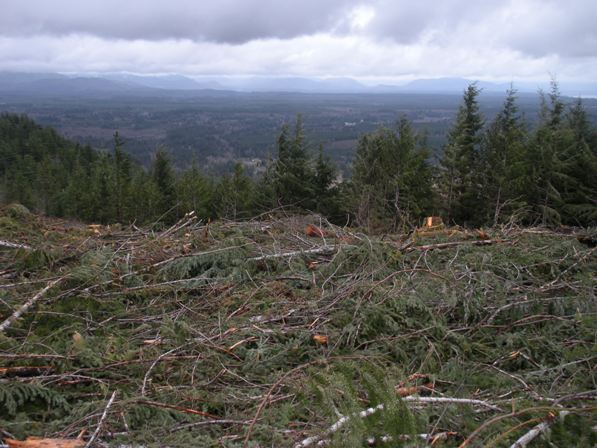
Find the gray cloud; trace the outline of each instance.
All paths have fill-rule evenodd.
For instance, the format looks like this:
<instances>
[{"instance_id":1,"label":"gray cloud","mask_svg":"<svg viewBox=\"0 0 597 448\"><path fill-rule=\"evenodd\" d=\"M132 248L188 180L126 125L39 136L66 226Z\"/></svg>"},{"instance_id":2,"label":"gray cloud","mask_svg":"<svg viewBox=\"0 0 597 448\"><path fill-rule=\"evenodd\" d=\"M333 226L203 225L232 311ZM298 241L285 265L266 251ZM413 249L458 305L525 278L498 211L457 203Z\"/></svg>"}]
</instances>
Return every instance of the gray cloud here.
<instances>
[{"instance_id":1,"label":"gray cloud","mask_svg":"<svg viewBox=\"0 0 597 448\"><path fill-rule=\"evenodd\" d=\"M507 44L531 56L539 57L551 54L557 54L564 57L581 58L587 57L592 58L597 57L597 3L593 0L574 0L565 2L559 0L527 1L526 7L513 5L513 10L522 13L514 17L505 40Z\"/></svg>"},{"instance_id":2,"label":"gray cloud","mask_svg":"<svg viewBox=\"0 0 597 448\"><path fill-rule=\"evenodd\" d=\"M287 39L320 33L352 34L356 33L406 44L421 42L445 47L455 39L461 39L461 45L499 45L537 57L553 54L574 57L594 57L597 52L597 3L593 0L488 0L481 1L461 0L304 0L298 1L268 0L53 0L4 1L0 18L0 35L17 36L86 34L107 39L148 40L185 39L233 44L268 38ZM358 7L369 9L373 13L371 21L355 30L350 21L351 13Z\"/></svg>"},{"instance_id":3,"label":"gray cloud","mask_svg":"<svg viewBox=\"0 0 597 448\"><path fill-rule=\"evenodd\" d=\"M0 17L0 70L104 71L177 72L192 74L278 74L283 75L381 77L464 76L489 79L544 78L550 71L564 78L597 79L597 3L592 0L359 0L70 0L4 0Z\"/></svg>"},{"instance_id":4,"label":"gray cloud","mask_svg":"<svg viewBox=\"0 0 597 448\"><path fill-rule=\"evenodd\" d=\"M256 39L271 38L285 39L307 34L328 31L341 17L343 12L353 4L355 0L302 0L298 2L286 2L278 0L124 0L99 0L94 1L70 0L24 0L4 2L0 18L0 35L13 36L87 34L110 39L138 39L149 40L180 39L203 40L236 44Z\"/></svg>"},{"instance_id":5,"label":"gray cloud","mask_svg":"<svg viewBox=\"0 0 597 448\"><path fill-rule=\"evenodd\" d=\"M442 46L458 41L463 46L487 47L500 46L535 57L541 57L553 54L565 57L597 57L597 3L593 0L500 0L471 1L467 0L420 0L413 2L386 0L376 0L375 7L378 12L365 31L380 37L408 43L424 40L429 43Z\"/></svg>"}]
</instances>

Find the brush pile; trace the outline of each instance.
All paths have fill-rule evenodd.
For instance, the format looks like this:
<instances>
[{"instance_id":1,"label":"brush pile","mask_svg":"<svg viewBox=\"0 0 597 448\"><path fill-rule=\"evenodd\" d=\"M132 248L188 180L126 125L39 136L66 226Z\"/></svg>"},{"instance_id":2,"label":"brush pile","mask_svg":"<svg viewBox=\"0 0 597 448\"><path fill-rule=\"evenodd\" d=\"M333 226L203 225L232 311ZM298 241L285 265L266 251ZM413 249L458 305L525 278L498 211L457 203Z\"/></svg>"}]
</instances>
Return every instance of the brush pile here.
<instances>
[{"instance_id":1,"label":"brush pile","mask_svg":"<svg viewBox=\"0 0 597 448\"><path fill-rule=\"evenodd\" d=\"M256 221L203 223L192 215L161 231L118 226L90 226L36 216L10 206L0 213L0 438L13 447L30 437L58 439L73 446L336 447L386 446L499 447L595 446L597 386L596 249L574 233L512 227L474 232L454 229L398 235L373 236L332 225L315 216L268 217Z\"/></svg>"}]
</instances>

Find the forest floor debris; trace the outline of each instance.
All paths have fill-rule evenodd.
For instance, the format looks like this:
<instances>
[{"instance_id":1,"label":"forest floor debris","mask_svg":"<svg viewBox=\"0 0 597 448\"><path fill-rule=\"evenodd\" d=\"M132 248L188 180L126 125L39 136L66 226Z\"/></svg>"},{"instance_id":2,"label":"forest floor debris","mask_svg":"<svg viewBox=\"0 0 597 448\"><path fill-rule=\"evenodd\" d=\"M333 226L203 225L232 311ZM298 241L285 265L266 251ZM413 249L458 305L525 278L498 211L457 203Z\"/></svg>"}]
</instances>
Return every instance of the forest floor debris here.
<instances>
[{"instance_id":1,"label":"forest floor debris","mask_svg":"<svg viewBox=\"0 0 597 448\"><path fill-rule=\"evenodd\" d=\"M11 243L0 248L0 321L9 323L0 330L0 436L7 440L35 437L74 440L86 429L85 445L257 447L312 446L549 446L594 446L597 390L596 249L569 233L515 228L445 231L428 234L371 236L353 229L334 226L317 216L273 217L259 221L203 223L190 215L163 231L120 226L89 226L32 215L5 216L16 224L0 230L0 239Z\"/></svg>"}]
</instances>

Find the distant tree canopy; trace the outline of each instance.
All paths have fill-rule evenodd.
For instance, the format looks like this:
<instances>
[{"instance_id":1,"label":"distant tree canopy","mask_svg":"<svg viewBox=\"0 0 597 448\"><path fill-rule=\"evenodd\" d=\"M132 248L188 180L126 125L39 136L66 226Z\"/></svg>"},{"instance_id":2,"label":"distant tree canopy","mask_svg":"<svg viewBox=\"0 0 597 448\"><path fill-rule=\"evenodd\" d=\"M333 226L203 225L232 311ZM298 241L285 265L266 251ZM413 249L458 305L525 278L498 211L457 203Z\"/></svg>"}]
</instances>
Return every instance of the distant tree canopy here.
<instances>
[{"instance_id":1,"label":"distant tree canopy","mask_svg":"<svg viewBox=\"0 0 597 448\"><path fill-rule=\"evenodd\" d=\"M401 118L394 129L381 128L360 138L352 168L353 178L341 182L336 169L321 147L314 151L305 134L302 117L298 115L293 129L287 124L282 126L277 143L277 154L260 178L250 178L239 163L232 174L217 178L208 177L194 161L186 171L175 172L166 149L158 148L154 154L151 169L145 170L125 152L126 143L115 132L112 152L101 152L65 139L52 129L41 127L25 116L0 114L0 203L18 202L41 213L93 222L171 223L193 209L202 218L245 219L280 207L317 212L336 222L351 222L377 231L395 231L411 228L428 214L440 214L448 223L469 226L494 225L510 221L526 224L595 226L597 220L597 132L590 122L580 99L569 105L565 104L554 81L549 94L542 94L541 120L538 126L530 130L519 112L515 90L508 91L502 109L491 122L486 123L478 108L479 88L473 83L465 90L462 102L437 165L432 164L424 135L416 134L407 118Z\"/></svg>"}]
</instances>

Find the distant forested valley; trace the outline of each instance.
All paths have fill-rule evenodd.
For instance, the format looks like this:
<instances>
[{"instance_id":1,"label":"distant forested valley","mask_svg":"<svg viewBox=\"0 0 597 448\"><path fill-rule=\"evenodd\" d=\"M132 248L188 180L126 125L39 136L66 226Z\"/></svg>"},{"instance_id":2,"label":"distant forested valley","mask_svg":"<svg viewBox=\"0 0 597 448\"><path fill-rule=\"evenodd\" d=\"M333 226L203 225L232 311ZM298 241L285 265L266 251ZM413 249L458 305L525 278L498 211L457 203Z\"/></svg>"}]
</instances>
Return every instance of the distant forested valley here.
<instances>
[{"instance_id":1,"label":"distant forested valley","mask_svg":"<svg viewBox=\"0 0 597 448\"><path fill-rule=\"evenodd\" d=\"M509 222L591 226L597 223L597 134L594 127L596 102L563 98L554 82L551 91L537 95L519 95L512 89L506 96L486 95L473 83L461 95L343 95L207 93L189 98L149 99L29 100L15 98L1 106L6 112L0 117L0 197L4 203L17 202L45 214L94 222L171 223L193 210L203 218L248 218L271 210L296 209L317 212L336 223L350 222L375 230L396 230L410 227L424 216L441 215L448 223L474 227Z\"/></svg>"},{"instance_id":2,"label":"distant forested valley","mask_svg":"<svg viewBox=\"0 0 597 448\"><path fill-rule=\"evenodd\" d=\"M235 163L240 162L250 176L264 171L266 160L276 155L276 139L282 125L293 121L298 113L302 113L310 150L316 150L322 143L325 154L330 156L343 175L349 175L359 136L383 126L392 128L402 116L407 116L416 132L425 133L426 143L433 154L439 154L457 112L461 98L456 94L425 94L405 93L369 94L249 93L205 90L201 91L173 91L157 93L77 96L73 95L36 96L19 93L0 95L0 110L20 114L26 114L40 124L52 127L71 140L109 152L113 147L113 134L117 130L124 143L123 150L144 166L149 167L152 155L160 146L167 149L177 170L187 168L194 160L207 173L218 175L233 172ZM531 127L539 122L540 99L537 94L519 93L516 104L527 125ZM482 91L478 99L480 109L486 120L490 120L501 110L504 94ZM591 121L597 119L597 99L584 100L584 106Z\"/></svg>"}]
</instances>

